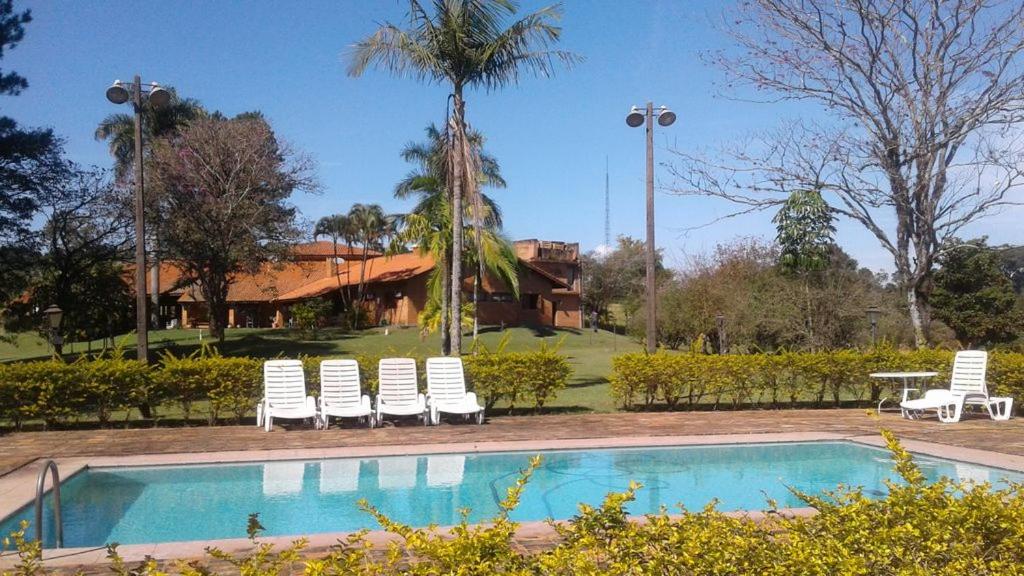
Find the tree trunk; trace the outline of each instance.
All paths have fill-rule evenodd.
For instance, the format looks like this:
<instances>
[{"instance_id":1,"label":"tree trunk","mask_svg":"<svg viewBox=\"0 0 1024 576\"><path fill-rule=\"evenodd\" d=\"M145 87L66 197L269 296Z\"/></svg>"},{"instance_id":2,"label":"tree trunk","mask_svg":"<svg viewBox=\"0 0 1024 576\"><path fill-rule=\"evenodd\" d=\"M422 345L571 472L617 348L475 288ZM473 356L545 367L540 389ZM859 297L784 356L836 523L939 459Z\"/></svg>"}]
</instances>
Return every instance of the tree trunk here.
<instances>
[{"instance_id":1,"label":"tree trunk","mask_svg":"<svg viewBox=\"0 0 1024 576\"><path fill-rule=\"evenodd\" d=\"M228 306L227 302L228 284L225 278L215 278L212 274L204 278L200 278L201 290L208 307L210 332L211 336L217 339L219 343L223 344L225 340L225 328L228 317Z\"/></svg>"},{"instance_id":2,"label":"tree trunk","mask_svg":"<svg viewBox=\"0 0 1024 576\"><path fill-rule=\"evenodd\" d=\"M927 332L927 323L928 315L924 304L919 297L917 290L914 286L909 286L906 291L908 306L911 322L913 327L915 343L916 347L920 349L927 347L928 343Z\"/></svg>"},{"instance_id":3,"label":"tree trunk","mask_svg":"<svg viewBox=\"0 0 1024 576\"><path fill-rule=\"evenodd\" d=\"M441 353L446 356L450 354L451 344L449 329L449 301L451 277L451 257L450 252L446 249L442 258L442 279L440 321L441 345Z\"/></svg>"},{"instance_id":4,"label":"tree trunk","mask_svg":"<svg viewBox=\"0 0 1024 576\"><path fill-rule=\"evenodd\" d=\"M451 320L450 327L451 348L449 355L461 356L461 307L463 236L463 210L462 206L464 165L463 146L464 128L464 106L461 86L456 86L454 92L453 144L451 148L453 152L452 173L452 248L450 298Z\"/></svg>"}]
</instances>

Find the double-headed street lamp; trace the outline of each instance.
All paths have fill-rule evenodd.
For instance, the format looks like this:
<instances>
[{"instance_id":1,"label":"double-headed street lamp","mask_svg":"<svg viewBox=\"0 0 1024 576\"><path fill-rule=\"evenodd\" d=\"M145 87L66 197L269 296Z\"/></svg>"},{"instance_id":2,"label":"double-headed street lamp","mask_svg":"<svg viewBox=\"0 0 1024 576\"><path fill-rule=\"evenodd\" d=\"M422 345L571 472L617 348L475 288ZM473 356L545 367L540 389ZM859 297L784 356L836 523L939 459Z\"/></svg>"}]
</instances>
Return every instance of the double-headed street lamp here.
<instances>
[{"instance_id":1,"label":"double-headed street lamp","mask_svg":"<svg viewBox=\"0 0 1024 576\"><path fill-rule=\"evenodd\" d=\"M655 259L654 169L653 142L654 118L657 117L659 125L666 127L672 125L676 119L676 114L664 106L655 109L652 102L648 102L645 111L633 105L625 120L630 127L636 128L646 123L646 238L646 297L647 301L646 332L647 352L654 354L657 346Z\"/></svg>"},{"instance_id":2,"label":"double-headed street lamp","mask_svg":"<svg viewBox=\"0 0 1024 576\"><path fill-rule=\"evenodd\" d=\"M148 362L148 330L146 286L144 200L142 114L144 102L148 102L153 108L158 109L168 105L171 97L169 92L154 82L147 86L142 85L140 75L135 75L132 83L126 84L117 79L106 91L106 99L115 104L123 104L130 101L134 110L134 184L135 232L136 241L135 254L135 281L137 312L137 359L143 362ZM154 285L154 292L158 292L158 287Z\"/></svg>"}]
</instances>

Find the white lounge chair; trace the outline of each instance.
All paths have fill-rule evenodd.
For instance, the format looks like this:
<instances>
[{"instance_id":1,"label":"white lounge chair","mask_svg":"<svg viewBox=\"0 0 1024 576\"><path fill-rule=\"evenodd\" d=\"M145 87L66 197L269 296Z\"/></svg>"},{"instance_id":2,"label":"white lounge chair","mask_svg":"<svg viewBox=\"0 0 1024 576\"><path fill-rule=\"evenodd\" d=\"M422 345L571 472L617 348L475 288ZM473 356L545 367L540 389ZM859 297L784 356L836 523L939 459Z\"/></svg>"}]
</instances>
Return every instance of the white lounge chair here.
<instances>
[{"instance_id":1,"label":"white lounge chair","mask_svg":"<svg viewBox=\"0 0 1024 576\"><path fill-rule=\"evenodd\" d=\"M993 420L1008 420L1012 414L1013 398L989 396L986 384L987 351L959 351L955 356L949 389L935 389L926 391L922 398L901 402L901 408L910 415L916 415L928 410L935 410L940 421L946 423L959 422L966 404L984 406Z\"/></svg>"},{"instance_id":2,"label":"white lounge chair","mask_svg":"<svg viewBox=\"0 0 1024 576\"><path fill-rule=\"evenodd\" d=\"M362 394L359 366L357 360L325 360L320 363L320 376L321 388L319 402L320 425L325 429L329 426L329 417L365 419L370 428L374 427L376 420L369 395Z\"/></svg>"},{"instance_id":3,"label":"white lounge chair","mask_svg":"<svg viewBox=\"0 0 1024 576\"><path fill-rule=\"evenodd\" d=\"M418 381L415 360L411 358L387 358L379 360L378 371L378 393L375 406L377 423L380 424L384 415L409 416L414 415L419 417L425 425L429 424L429 413L427 408L425 396L418 391Z\"/></svg>"},{"instance_id":4,"label":"white lounge chair","mask_svg":"<svg viewBox=\"0 0 1024 576\"><path fill-rule=\"evenodd\" d=\"M427 399L431 421L435 425L440 424L440 413L460 414L469 417L475 417L477 424L482 424L484 420L484 408L478 402L475 393L466 391L463 364L460 358L446 357L428 358L426 362L427 378Z\"/></svg>"},{"instance_id":5,"label":"white lounge chair","mask_svg":"<svg viewBox=\"0 0 1024 576\"><path fill-rule=\"evenodd\" d=\"M257 407L257 425L263 425L265 430L269 432L272 428L273 418L296 419L313 419L315 424L318 423L316 400L306 394L303 366L301 360L271 360L264 363L264 397Z\"/></svg>"}]
</instances>

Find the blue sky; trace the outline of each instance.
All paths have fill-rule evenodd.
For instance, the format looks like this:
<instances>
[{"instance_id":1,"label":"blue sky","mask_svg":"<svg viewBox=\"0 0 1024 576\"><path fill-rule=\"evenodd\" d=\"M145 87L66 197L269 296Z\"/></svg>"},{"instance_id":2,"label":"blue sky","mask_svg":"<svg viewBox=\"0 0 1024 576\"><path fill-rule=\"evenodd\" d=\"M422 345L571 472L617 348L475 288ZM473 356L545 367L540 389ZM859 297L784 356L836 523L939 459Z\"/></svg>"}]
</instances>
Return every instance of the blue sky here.
<instances>
[{"instance_id":1,"label":"blue sky","mask_svg":"<svg viewBox=\"0 0 1024 576\"><path fill-rule=\"evenodd\" d=\"M229 115L249 110L262 110L280 136L316 159L323 192L315 196L300 194L293 199L308 220L347 209L354 202L378 202L390 211L405 211L409 204L392 199L392 187L410 169L398 156L403 144L421 138L426 123L443 121L446 89L374 71L360 78L347 78L342 56L350 44L373 31L382 20L402 21L406 5L398 1L209 2L105 1L18 2L16 8L32 8L34 18L21 45L3 56L2 68L16 70L28 79L31 87L22 96L0 98L0 111L29 126L50 126L66 139L68 156L80 163L110 166L106 145L93 141L94 126L108 113L127 111L107 102L102 94L111 81L141 73L145 82L158 81ZM723 76L700 61L699 51L728 47L727 40L713 25L730 6L719 2L572 0L565 3L563 47L582 55L584 63L551 79L526 78L520 85L497 93L470 93L467 98L467 119L488 138L487 148L500 162L509 187L493 193L505 211L506 231L511 237L579 241L586 250L603 243L605 159L610 163L611 233L641 237L644 229L644 131L627 127L623 119L630 105L653 101L673 108L679 117L675 125L656 133L657 159L667 161L666 145L691 150L734 140L753 130L771 127L781 118L816 112L788 106L741 103L716 96L715 85ZM740 236L773 236L769 213L727 221L686 234L684 229L704 224L729 211L729 205L707 199L658 194L657 235L671 265L684 266L688 257ZM889 258L869 235L854 224L840 222L838 241L867 267L890 269ZM1023 215L1019 209L996 216L970 232L988 234L994 242L1021 241L1016 222ZM524 12L547 3L522 1ZM659 184L670 184L667 173L659 167Z\"/></svg>"}]
</instances>

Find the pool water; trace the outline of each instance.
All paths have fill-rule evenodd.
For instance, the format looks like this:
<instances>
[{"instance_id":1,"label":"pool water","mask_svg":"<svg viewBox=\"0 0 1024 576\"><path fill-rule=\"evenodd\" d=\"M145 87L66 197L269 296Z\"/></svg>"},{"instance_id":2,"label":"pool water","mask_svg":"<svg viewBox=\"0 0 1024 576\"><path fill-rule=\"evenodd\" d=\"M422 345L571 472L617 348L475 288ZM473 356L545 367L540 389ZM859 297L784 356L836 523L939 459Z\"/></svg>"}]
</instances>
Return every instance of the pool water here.
<instances>
[{"instance_id":1,"label":"pool water","mask_svg":"<svg viewBox=\"0 0 1024 576\"><path fill-rule=\"evenodd\" d=\"M460 509L471 508L470 521L485 521L498 511L498 503L534 453L459 454L230 464L86 469L62 484L65 547L99 546L110 543L132 544L245 537L246 516L257 511L268 535L295 535L379 528L373 518L358 508L357 501L364 498L395 520L416 526L458 523ZM786 486L814 494L843 484L863 487L868 495L884 496L886 479L896 479L886 451L847 442L812 442L806 443L589 450L544 452L542 465L533 475L512 518L522 521L571 518L581 502L598 505L609 491L623 491L632 479L644 484L628 511L637 515L680 504L695 510L717 497L720 510L764 509L767 497L784 507L802 506ZM915 459L930 480L943 476L980 481L1024 480L1024 474L925 457ZM0 534L7 534L33 513L30 505L0 523ZM43 512L46 545L53 545L52 510L49 495Z\"/></svg>"}]
</instances>

